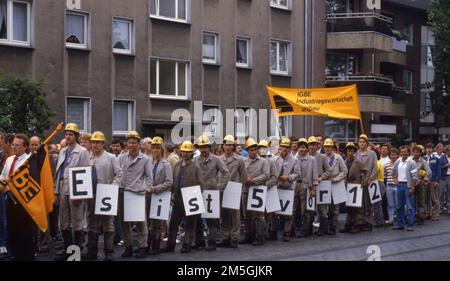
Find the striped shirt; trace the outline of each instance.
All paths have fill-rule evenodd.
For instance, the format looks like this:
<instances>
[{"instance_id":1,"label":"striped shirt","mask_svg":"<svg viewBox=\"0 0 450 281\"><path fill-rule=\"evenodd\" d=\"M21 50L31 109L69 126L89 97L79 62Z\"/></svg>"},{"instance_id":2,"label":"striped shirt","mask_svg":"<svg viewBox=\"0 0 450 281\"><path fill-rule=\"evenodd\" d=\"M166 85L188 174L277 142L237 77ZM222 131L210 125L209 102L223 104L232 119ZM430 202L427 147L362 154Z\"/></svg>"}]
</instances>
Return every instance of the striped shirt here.
<instances>
[{"instance_id":1,"label":"striped shirt","mask_svg":"<svg viewBox=\"0 0 450 281\"><path fill-rule=\"evenodd\" d=\"M384 173L386 180L387 184L391 185L395 185L393 176L392 169L394 165L390 160L389 162L384 165L383 167Z\"/></svg>"}]
</instances>

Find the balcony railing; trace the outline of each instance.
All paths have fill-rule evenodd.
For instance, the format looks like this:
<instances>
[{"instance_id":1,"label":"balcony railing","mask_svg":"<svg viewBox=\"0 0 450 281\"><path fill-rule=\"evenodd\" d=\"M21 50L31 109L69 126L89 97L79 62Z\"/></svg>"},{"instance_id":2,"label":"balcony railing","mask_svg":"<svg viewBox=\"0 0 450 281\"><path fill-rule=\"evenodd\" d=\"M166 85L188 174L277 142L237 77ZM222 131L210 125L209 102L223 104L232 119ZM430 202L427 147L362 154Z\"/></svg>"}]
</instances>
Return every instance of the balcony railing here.
<instances>
[{"instance_id":1,"label":"balcony railing","mask_svg":"<svg viewBox=\"0 0 450 281\"><path fill-rule=\"evenodd\" d=\"M393 81L389 78L372 75L365 76L327 76L326 79L327 86L334 87L344 86L352 84L357 84L358 94L361 95L375 95L392 97L392 89Z\"/></svg>"},{"instance_id":2,"label":"balcony railing","mask_svg":"<svg viewBox=\"0 0 450 281\"><path fill-rule=\"evenodd\" d=\"M387 17L375 12L370 12L366 13L343 13L327 14L327 32L364 32L371 31L381 33L389 36L393 35L391 27L393 21L392 18Z\"/></svg>"}]
</instances>

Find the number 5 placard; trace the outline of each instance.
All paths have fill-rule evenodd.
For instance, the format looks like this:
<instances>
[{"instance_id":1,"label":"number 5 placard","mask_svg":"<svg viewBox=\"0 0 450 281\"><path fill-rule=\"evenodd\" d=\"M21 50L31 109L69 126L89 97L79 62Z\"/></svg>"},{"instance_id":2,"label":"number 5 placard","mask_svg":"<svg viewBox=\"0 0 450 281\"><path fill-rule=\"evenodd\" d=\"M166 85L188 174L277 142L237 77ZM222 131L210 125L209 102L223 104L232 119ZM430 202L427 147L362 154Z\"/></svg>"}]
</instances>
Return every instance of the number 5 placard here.
<instances>
[{"instance_id":1,"label":"number 5 placard","mask_svg":"<svg viewBox=\"0 0 450 281\"><path fill-rule=\"evenodd\" d=\"M350 207L354 207L361 208L362 206L362 200L363 190L360 184L354 184L348 183L347 186L347 197L346 206Z\"/></svg>"}]
</instances>

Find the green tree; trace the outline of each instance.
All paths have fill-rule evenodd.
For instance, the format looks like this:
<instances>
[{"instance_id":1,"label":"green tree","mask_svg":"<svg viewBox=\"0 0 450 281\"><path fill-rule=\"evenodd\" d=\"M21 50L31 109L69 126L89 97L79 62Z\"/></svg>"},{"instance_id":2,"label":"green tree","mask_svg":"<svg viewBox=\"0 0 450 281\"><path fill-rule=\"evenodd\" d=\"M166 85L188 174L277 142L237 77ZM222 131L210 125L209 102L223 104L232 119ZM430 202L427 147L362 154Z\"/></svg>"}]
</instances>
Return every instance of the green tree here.
<instances>
[{"instance_id":1,"label":"green tree","mask_svg":"<svg viewBox=\"0 0 450 281\"><path fill-rule=\"evenodd\" d=\"M438 131L438 138L440 128L449 126L450 114L449 106L450 104L450 23L450 1L446 0L431 0L428 21L429 28L433 31L435 39L435 45L432 49L432 57L435 70L435 78L434 82L424 86L429 89L432 108L435 118L435 126Z\"/></svg>"},{"instance_id":2,"label":"green tree","mask_svg":"<svg viewBox=\"0 0 450 281\"><path fill-rule=\"evenodd\" d=\"M31 135L37 135L42 137L45 130L49 129L51 124L50 117L55 114L49 108L45 100L46 94L42 87L42 82L19 77L9 74L0 73L0 131L8 133L25 133Z\"/></svg>"}]
</instances>

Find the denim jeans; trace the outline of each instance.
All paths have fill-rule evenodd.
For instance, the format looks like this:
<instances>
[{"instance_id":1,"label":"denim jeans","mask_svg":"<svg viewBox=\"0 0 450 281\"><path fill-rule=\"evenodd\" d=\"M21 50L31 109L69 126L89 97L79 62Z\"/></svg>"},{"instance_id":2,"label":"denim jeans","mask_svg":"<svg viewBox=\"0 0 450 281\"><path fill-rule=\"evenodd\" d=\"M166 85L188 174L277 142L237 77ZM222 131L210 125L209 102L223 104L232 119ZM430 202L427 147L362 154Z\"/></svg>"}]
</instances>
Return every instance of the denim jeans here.
<instances>
[{"instance_id":1,"label":"denim jeans","mask_svg":"<svg viewBox=\"0 0 450 281\"><path fill-rule=\"evenodd\" d=\"M409 192L408 188L407 183L399 183L397 191L397 222L398 226L403 227L405 226L405 204L406 204L408 212L408 219L407 226L409 227L413 227L414 225L414 194Z\"/></svg>"},{"instance_id":2,"label":"denim jeans","mask_svg":"<svg viewBox=\"0 0 450 281\"><path fill-rule=\"evenodd\" d=\"M387 193L387 202L388 216L390 221L394 221L393 220L395 214L395 210L397 209L397 187L396 185L388 184L387 187L386 191Z\"/></svg>"},{"instance_id":3,"label":"denim jeans","mask_svg":"<svg viewBox=\"0 0 450 281\"><path fill-rule=\"evenodd\" d=\"M5 196L1 194L0 195L0 247L6 247L7 231L7 226L6 211L6 207Z\"/></svg>"}]
</instances>

